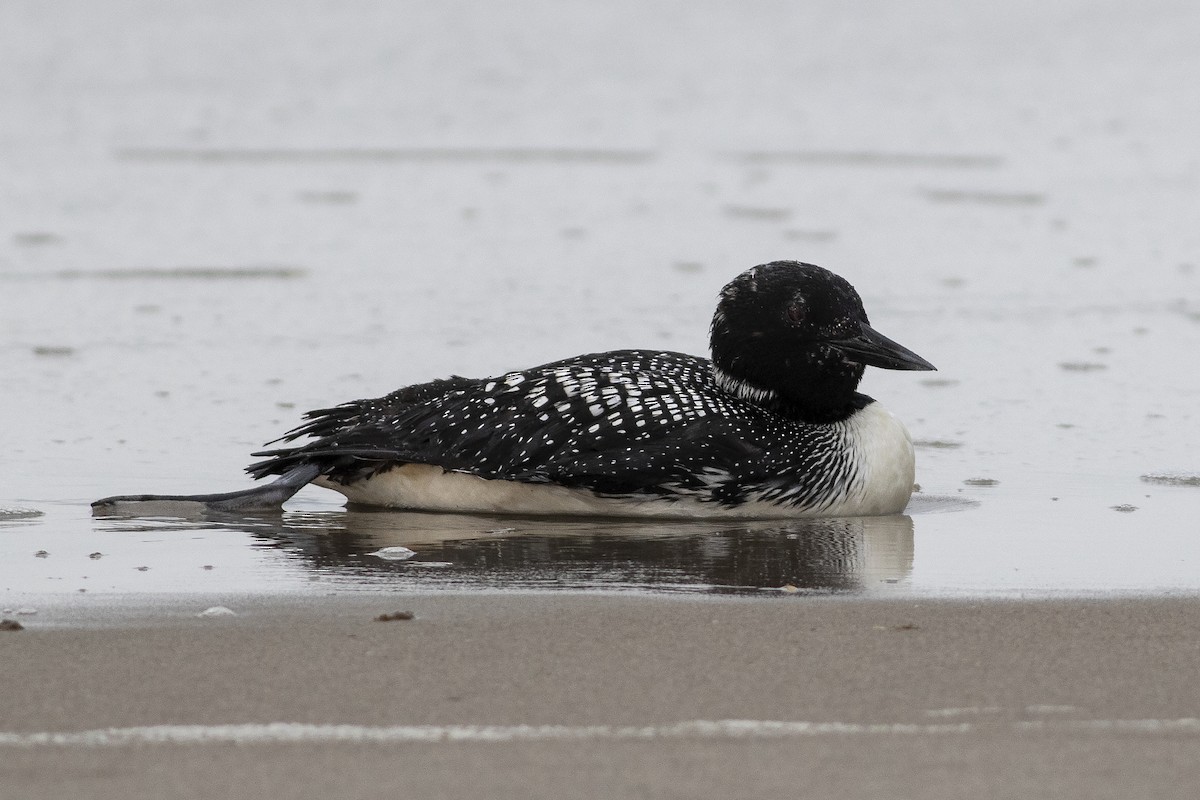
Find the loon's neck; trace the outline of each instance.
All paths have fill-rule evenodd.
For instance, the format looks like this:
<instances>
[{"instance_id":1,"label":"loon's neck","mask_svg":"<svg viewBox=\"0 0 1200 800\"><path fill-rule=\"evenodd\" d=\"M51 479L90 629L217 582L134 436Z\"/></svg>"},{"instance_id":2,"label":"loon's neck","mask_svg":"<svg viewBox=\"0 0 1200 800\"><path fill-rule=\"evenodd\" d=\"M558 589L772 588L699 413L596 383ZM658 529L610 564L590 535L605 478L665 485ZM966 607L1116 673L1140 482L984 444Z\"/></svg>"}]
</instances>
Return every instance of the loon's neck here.
<instances>
[{"instance_id":1,"label":"loon's neck","mask_svg":"<svg viewBox=\"0 0 1200 800\"><path fill-rule=\"evenodd\" d=\"M811 424L830 424L844 421L857 411L874 402L873 398L857 392L853 387L841 397L831 396L842 392L832 392L824 396L821 403L803 402L785 392L760 386L752 382L730 374L713 363L712 374L714 382L719 389L739 399L793 420Z\"/></svg>"}]
</instances>

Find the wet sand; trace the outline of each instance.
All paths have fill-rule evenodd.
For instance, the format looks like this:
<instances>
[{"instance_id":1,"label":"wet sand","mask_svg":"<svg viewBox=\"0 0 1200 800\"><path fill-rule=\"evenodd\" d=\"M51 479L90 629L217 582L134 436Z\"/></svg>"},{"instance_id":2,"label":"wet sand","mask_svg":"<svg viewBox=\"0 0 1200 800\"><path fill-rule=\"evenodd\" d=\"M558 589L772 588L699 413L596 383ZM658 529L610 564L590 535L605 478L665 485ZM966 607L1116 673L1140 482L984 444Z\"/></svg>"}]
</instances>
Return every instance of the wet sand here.
<instances>
[{"instance_id":1,"label":"wet sand","mask_svg":"<svg viewBox=\"0 0 1200 800\"><path fill-rule=\"evenodd\" d=\"M601 595L372 595L297 601L230 601L238 616L197 619L191 606L145 614L119 626L38 628L0 635L6 685L0 778L7 797L223 797L712 797L793 795L851 797L1192 797L1200 777L1198 762L1196 599L1052 600L1033 602L888 601L829 598L713 599ZM52 744L31 734L109 730ZM379 613L414 611L414 620L378 622ZM677 726L689 721L745 720L743 724Z\"/></svg>"}]
</instances>

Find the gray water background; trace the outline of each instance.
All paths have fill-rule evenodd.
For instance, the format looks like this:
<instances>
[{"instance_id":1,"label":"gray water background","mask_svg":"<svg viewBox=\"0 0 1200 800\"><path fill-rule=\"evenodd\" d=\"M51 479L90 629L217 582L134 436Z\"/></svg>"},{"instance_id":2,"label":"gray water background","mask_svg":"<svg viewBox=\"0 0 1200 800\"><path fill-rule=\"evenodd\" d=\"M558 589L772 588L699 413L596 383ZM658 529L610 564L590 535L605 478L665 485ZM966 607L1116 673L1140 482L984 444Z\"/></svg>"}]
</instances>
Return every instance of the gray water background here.
<instances>
[{"instance_id":1,"label":"gray water background","mask_svg":"<svg viewBox=\"0 0 1200 800\"><path fill-rule=\"evenodd\" d=\"M0 3L0 508L0 607L168 595L449 588L669 588L743 584L734 562L765 562L748 586L943 596L1169 593L1200 591L1200 356L1200 10L1192 3L763 2L759 3L10 2ZM938 374L869 372L862 388L907 422L918 444L919 501L908 517L830 526L751 529L348 514L334 494L306 488L280 520L94 521L87 503L112 493L243 489L250 452L299 422L301 412L452 373L483 376L584 352L637 346L703 353L716 290L743 268L782 257L811 261L838 271L858 287L875 327L938 364ZM794 573L772 572L773 547L787 538L829 545L800 553ZM394 544L419 550L407 567L367 554ZM495 558L461 554L483 541Z\"/></svg>"}]
</instances>

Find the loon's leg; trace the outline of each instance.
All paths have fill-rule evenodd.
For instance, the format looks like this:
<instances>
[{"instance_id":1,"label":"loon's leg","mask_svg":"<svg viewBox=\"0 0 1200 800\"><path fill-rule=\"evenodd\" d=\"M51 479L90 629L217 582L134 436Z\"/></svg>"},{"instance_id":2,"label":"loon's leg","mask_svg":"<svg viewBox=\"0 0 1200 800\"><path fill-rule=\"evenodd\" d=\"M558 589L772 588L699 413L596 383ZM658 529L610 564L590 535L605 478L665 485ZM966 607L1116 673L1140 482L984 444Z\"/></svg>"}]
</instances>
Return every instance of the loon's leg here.
<instances>
[{"instance_id":1,"label":"loon's leg","mask_svg":"<svg viewBox=\"0 0 1200 800\"><path fill-rule=\"evenodd\" d=\"M320 467L314 464L300 464L269 484L235 492L199 495L139 495L106 497L91 503L94 515L186 516L205 511L232 512L252 512L277 510L300 489L320 474Z\"/></svg>"}]
</instances>

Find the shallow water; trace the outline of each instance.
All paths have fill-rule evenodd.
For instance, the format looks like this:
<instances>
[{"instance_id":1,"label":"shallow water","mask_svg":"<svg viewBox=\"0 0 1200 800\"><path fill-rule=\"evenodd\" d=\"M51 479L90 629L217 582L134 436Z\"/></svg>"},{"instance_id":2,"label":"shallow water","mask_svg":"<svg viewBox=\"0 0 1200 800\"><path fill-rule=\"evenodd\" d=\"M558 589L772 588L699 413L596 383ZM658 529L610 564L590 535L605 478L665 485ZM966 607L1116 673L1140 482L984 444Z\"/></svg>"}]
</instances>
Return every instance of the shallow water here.
<instances>
[{"instance_id":1,"label":"shallow water","mask_svg":"<svg viewBox=\"0 0 1200 800\"><path fill-rule=\"evenodd\" d=\"M316 7L115 3L5 4L0 19L0 412L4 416L0 506L43 513L0 516L0 608L129 595L512 588L996 596L1200 592L1200 425L1195 399L1200 393L1200 161L1200 109L1193 101L1200 16L1185 2L1132 7L1020 4L1004 11L930 1L861 18L833 3L767 5L753 17L714 5L610 4L574 11L534 6L521 13L410 3ZM922 495L905 518L736 526L501 520L342 511L334 494L305 489L282 517L200 521L91 519L87 502L114 493L242 489L249 452L296 424L302 411L452 373L482 376L588 351L634 346L702 352L715 291L747 265L793 257L832 267L859 287L875 327L939 365L939 374L869 372L863 388L907 422L917 442ZM385 562L369 552L402 544L418 552L409 562Z\"/></svg>"}]
</instances>

